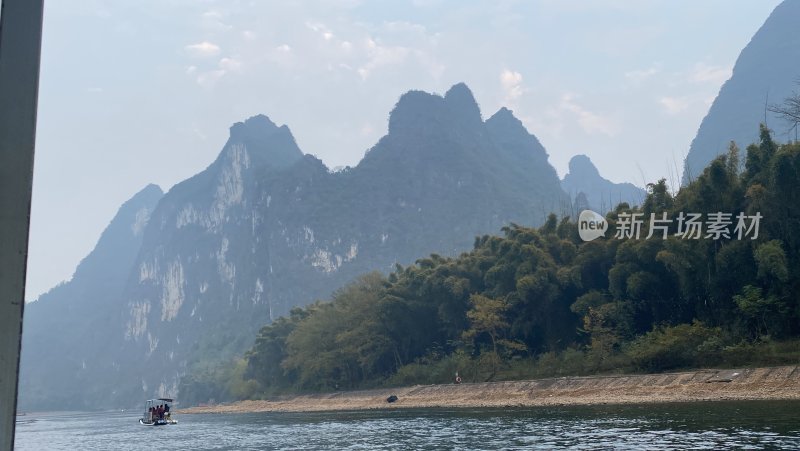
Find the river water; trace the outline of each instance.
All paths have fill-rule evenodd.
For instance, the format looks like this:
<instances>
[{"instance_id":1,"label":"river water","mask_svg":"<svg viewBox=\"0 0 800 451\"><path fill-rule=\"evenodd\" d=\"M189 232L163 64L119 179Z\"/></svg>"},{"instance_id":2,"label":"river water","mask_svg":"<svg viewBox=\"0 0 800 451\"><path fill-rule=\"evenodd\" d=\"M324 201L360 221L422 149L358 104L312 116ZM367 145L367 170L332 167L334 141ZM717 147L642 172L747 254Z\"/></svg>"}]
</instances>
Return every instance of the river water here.
<instances>
[{"instance_id":1,"label":"river water","mask_svg":"<svg viewBox=\"0 0 800 451\"><path fill-rule=\"evenodd\" d=\"M418 449L422 450L455 449L475 450L568 448L577 449L800 449L800 402L724 402L613 406L549 407L502 409L425 409L307 413L284 413L177 415L180 424L160 427L144 427L137 423L137 412L29 414L18 419L15 444L17 450L196 450L347 449L374 450Z\"/></svg>"}]
</instances>

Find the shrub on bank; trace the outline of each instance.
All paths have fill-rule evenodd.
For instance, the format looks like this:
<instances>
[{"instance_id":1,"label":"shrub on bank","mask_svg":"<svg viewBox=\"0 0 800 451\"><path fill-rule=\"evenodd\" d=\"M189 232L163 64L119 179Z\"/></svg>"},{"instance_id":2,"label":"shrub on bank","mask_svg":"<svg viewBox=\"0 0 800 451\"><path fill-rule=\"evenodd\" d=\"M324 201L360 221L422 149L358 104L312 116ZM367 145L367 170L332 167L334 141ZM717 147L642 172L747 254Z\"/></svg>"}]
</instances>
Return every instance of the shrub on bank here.
<instances>
[{"instance_id":1,"label":"shrub on bank","mask_svg":"<svg viewBox=\"0 0 800 451\"><path fill-rule=\"evenodd\" d=\"M661 326L636 339L628 345L625 352L631 359L635 367L647 372L659 372L672 369L694 367L717 364L720 360L720 353L724 343L724 339L721 329L705 327L702 323L696 321L691 324L682 324L670 327Z\"/></svg>"}]
</instances>

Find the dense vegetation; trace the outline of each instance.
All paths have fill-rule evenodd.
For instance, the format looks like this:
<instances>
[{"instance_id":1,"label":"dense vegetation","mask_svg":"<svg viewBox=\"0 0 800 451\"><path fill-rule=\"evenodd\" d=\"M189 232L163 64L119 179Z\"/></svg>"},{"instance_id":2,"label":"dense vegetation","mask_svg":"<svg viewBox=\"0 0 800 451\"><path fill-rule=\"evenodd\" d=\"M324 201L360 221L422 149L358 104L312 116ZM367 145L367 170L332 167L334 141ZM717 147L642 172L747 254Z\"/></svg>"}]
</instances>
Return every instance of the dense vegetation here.
<instances>
[{"instance_id":1,"label":"dense vegetation","mask_svg":"<svg viewBox=\"0 0 800 451\"><path fill-rule=\"evenodd\" d=\"M735 144L678 193L671 193L664 179L648 186L648 195L641 208L622 204L605 216L610 226L605 238L583 243L576 222L551 215L539 229L511 225L503 229L503 236L478 236L473 250L451 259L432 254L408 267L398 267L387 276L377 273L366 274L335 293L329 302L316 302L262 328L252 348L243 359L223 370L210 370L183 378L181 397L190 402L266 396L295 391L330 390L398 384L451 382L457 371L465 381L476 381L616 371L659 371L680 368L717 365L773 364L798 360L800 320L800 144L776 145L765 126L761 128L760 143L748 147L743 159ZM680 213L703 213L703 219L716 212L733 213L728 239L688 239L676 236ZM644 222L640 239L615 238L623 216L641 212ZM761 214L757 240L751 234L737 240L735 216ZM666 240L658 233L645 240L652 212L660 219L663 211L672 220Z\"/></svg>"}]
</instances>

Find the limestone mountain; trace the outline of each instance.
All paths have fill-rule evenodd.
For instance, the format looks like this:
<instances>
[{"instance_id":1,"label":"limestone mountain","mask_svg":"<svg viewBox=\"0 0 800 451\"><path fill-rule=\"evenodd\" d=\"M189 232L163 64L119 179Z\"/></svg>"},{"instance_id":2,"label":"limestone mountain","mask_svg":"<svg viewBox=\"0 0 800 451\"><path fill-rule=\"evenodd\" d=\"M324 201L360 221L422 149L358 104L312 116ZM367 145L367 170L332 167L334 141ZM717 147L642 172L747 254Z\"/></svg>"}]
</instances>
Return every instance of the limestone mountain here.
<instances>
[{"instance_id":1,"label":"limestone mountain","mask_svg":"<svg viewBox=\"0 0 800 451\"><path fill-rule=\"evenodd\" d=\"M135 259L128 265L125 286L108 304L115 306L93 321L76 319L71 326L85 331L104 323L96 339L65 343L77 349L64 364L73 366L103 349L107 360L92 368L93 390L88 390L70 373L62 373L64 392L73 394L71 408L91 406L102 399L106 406L130 406L151 395L176 395L179 378L188 371L199 372L250 347L258 328L295 307L325 297L361 273L410 263L429 254L455 255L470 248L476 235L495 233L510 222L538 226L550 211L561 212L569 202L540 142L505 108L485 121L467 85L457 84L443 96L414 91L402 95L390 115L388 131L356 167L333 172L312 155L303 155L286 126L278 126L262 115L232 126L230 136L218 158L204 171L174 186L162 197L151 214ZM31 364L25 372L26 381L21 399L24 408L46 408L52 388L41 377L42 367ZM26 320L41 322L53 302L41 306L42 313ZM37 341L57 338L35 327ZM38 362L43 354L31 352L25 361ZM64 305L76 303L65 296L57 301Z\"/></svg>"},{"instance_id":2,"label":"limestone mountain","mask_svg":"<svg viewBox=\"0 0 800 451\"><path fill-rule=\"evenodd\" d=\"M646 196L646 191L630 183L615 183L602 177L590 159L584 155L576 155L569 161L569 171L561 182L562 187L571 197L576 210L591 209L604 213L611 210L620 203L625 202L632 206L641 205Z\"/></svg>"},{"instance_id":3,"label":"limestone mountain","mask_svg":"<svg viewBox=\"0 0 800 451\"><path fill-rule=\"evenodd\" d=\"M727 151L730 141L735 141L741 149L758 140L759 133L758 124L764 122L775 132L774 137L781 142L794 138L794 133L789 134L789 128L794 124L789 124L767 111L769 105L779 104L800 87L797 83L800 79L800 35L797 24L800 19L800 1L786 0L776 8L742 51L735 64L731 78L725 82L700 126L697 134L691 144L684 166L683 185L699 174L714 157Z\"/></svg>"},{"instance_id":4,"label":"limestone mountain","mask_svg":"<svg viewBox=\"0 0 800 451\"><path fill-rule=\"evenodd\" d=\"M55 409L86 408L91 405L75 403L75 392L79 391L88 398L96 401L103 395L93 384L94 373L116 359L106 346L108 338L118 334L118 325L110 322L124 307L121 296L136 259L149 218L163 193L157 185L149 185L123 204L102 234L95 248L78 266L71 280L55 287L35 301L26 305L23 332L20 385L20 404L34 407Z\"/></svg>"}]
</instances>

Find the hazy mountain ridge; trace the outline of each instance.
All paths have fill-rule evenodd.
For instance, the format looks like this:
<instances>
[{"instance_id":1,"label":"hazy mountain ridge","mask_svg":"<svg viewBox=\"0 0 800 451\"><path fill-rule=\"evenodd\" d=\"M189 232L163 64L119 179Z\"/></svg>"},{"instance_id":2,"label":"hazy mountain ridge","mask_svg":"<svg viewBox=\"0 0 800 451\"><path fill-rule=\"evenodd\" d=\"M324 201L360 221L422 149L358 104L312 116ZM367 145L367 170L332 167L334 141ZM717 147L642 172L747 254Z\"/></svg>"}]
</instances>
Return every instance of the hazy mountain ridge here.
<instances>
[{"instance_id":1,"label":"hazy mountain ridge","mask_svg":"<svg viewBox=\"0 0 800 451\"><path fill-rule=\"evenodd\" d=\"M256 116L231 127L230 138L217 158L206 170L174 186L152 210L135 259L130 259L122 293L107 303L114 307L100 317L83 320L79 313L69 324L76 329L97 331L93 339L64 339L73 354L55 367L63 377L86 356L96 355L100 361L91 368L91 390L77 385L85 380L68 376L59 386L67 398L57 405L51 402L53 386L40 376L45 369L34 364L42 359L42 353L31 346L24 364L22 402L24 408L89 408L102 402L104 406L130 406L151 395L174 395L181 373L211 360L228 358L250 346L259 327L294 307L321 298L363 272L390 269L395 263L408 264L433 252L451 256L470 248L476 235L495 233L510 222L538 226L550 211L563 212L569 201L543 147L506 108L484 122L470 89L459 83L442 96L413 91L403 95L390 115L388 131L356 167L333 173L316 157L301 154L287 126L277 126L265 116ZM43 314L26 317L26 322L38 322L52 303L80 310L71 295L50 295L59 302L44 302L37 307ZM49 332L33 326L25 329L29 341L45 342L57 339ZM87 273L67 284L94 283L96 274Z\"/></svg>"},{"instance_id":2,"label":"hazy mountain ridge","mask_svg":"<svg viewBox=\"0 0 800 451\"><path fill-rule=\"evenodd\" d=\"M767 110L770 105L779 104L797 88L800 77L800 35L797 31L797 23L800 18L800 2L787 0L778 5L740 54L735 64L731 78L725 82L707 114L704 118L692 143L685 161L683 180L684 185L706 167L714 157L727 151L730 141L735 141L741 149L759 139L758 123L764 122L775 131L775 140L784 142L795 137L786 133L791 126Z\"/></svg>"},{"instance_id":3,"label":"hazy mountain ridge","mask_svg":"<svg viewBox=\"0 0 800 451\"><path fill-rule=\"evenodd\" d=\"M576 155L569 161L569 171L562 180L561 186L571 197L576 210L591 209L604 213L611 210L620 203L625 202L632 206L642 204L646 196L646 191L630 183L615 183L602 177L590 159L584 155Z\"/></svg>"},{"instance_id":4,"label":"hazy mountain ridge","mask_svg":"<svg viewBox=\"0 0 800 451\"><path fill-rule=\"evenodd\" d=\"M93 385L93 375L116 365L115 349L109 347L105 337L117 334L115 324L107 320L123 308L121 297L143 239L144 230L155 207L164 194L157 185L149 185L123 204L101 236L95 248L78 266L71 280L55 287L43 295L35 302L26 304L20 382L20 406L28 404L42 408L65 409L79 407L86 408L90 405L76 405L73 391L79 385L83 392L95 402L99 402L104 394Z\"/></svg>"}]
</instances>

